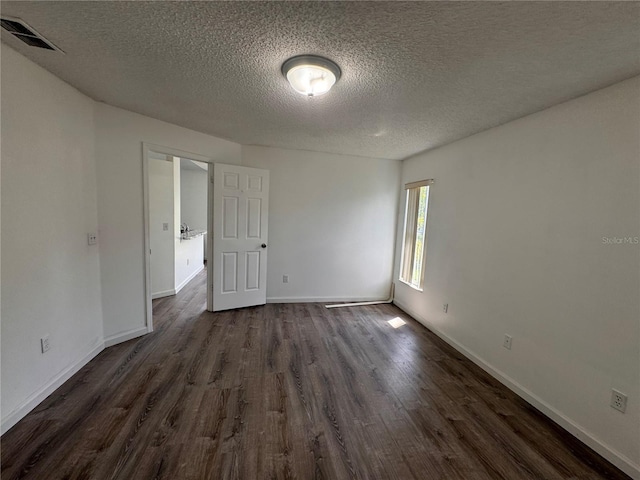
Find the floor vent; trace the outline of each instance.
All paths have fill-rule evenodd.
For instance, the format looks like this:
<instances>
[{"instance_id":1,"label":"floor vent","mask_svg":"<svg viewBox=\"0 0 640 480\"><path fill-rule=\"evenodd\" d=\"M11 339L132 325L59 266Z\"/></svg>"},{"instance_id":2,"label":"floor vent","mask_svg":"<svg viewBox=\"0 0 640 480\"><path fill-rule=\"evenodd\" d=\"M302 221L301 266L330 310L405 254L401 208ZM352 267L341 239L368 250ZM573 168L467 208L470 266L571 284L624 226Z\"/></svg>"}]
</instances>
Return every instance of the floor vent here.
<instances>
[{"instance_id":1,"label":"floor vent","mask_svg":"<svg viewBox=\"0 0 640 480\"><path fill-rule=\"evenodd\" d=\"M56 51L63 52L51 42L38 33L31 27L21 20L16 18L2 17L0 21L2 28L23 42L30 46Z\"/></svg>"}]
</instances>

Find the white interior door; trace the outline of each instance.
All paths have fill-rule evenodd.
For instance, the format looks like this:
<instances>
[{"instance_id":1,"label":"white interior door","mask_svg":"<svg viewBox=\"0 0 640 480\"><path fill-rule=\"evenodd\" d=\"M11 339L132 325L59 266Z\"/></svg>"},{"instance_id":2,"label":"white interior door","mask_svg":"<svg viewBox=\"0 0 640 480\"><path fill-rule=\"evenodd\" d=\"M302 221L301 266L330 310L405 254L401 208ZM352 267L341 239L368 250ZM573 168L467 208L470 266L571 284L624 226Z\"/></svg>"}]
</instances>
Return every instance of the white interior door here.
<instances>
[{"instance_id":1,"label":"white interior door","mask_svg":"<svg viewBox=\"0 0 640 480\"><path fill-rule=\"evenodd\" d=\"M256 305L266 304L266 278L268 231L268 209L269 171L265 170L216 163L214 168L213 217L213 310L218 311Z\"/></svg>"}]
</instances>

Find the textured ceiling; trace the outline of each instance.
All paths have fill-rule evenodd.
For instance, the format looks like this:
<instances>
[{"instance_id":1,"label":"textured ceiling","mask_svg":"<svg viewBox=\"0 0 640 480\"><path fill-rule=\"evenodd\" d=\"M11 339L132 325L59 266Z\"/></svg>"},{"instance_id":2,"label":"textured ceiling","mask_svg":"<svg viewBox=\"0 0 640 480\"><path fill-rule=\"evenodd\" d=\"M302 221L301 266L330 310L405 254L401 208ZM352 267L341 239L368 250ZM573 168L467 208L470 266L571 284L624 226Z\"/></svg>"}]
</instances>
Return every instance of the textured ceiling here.
<instances>
[{"instance_id":1,"label":"textured ceiling","mask_svg":"<svg viewBox=\"0 0 640 480\"><path fill-rule=\"evenodd\" d=\"M21 18L65 51L67 55L28 47L2 31L2 41L96 100L240 143L397 159L459 139L635 75L640 74L640 4L635 2L220 2L19 2L1 2L2 14ZM320 54L339 63L343 77L328 95L308 99L292 91L279 71L286 58L301 54Z\"/></svg>"}]
</instances>

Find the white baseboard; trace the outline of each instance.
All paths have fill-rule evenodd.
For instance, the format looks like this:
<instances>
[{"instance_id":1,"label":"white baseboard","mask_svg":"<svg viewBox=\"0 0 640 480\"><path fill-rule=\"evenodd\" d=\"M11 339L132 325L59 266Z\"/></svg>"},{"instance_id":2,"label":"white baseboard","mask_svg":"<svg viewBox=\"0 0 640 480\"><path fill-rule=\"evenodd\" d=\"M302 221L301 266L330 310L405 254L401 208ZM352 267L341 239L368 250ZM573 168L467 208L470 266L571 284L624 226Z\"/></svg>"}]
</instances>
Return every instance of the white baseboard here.
<instances>
[{"instance_id":1,"label":"white baseboard","mask_svg":"<svg viewBox=\"0 0 640 480\"><path fill-rule=\"evenodd\" d=\"M176 294L176 290L172 289L171 290L167 290L158 292L156 293L152 293L152 299L156 299L174 295Z\"/></svg>"},{"instance_id":2,"label":"white baseboard","mask_svg":"<svg viewBox=\"0 0 640 480\"><path fill-rule=\"evenodd\" d=\"M179 293L190 281L194 278L205 268L203 264L197 271L195 271L188 277L179 285L175 288L175 294Z\"/></svg>"},{"instance_id":3,"label":"white baseboard","mask_svg":"<svg viewBox=\"0 0 640 480\"><path fill-rule=\"evenodd\" d=\"M149 333L147 326L143 326L132 330L121 333L116 334L105 338L104 343L105 348L130 340Z\"/></svg>"},{"instance_id":4,"label":"white baseboard","mask_svg":"<svg viewBox=\"0 0 640 480\"><path fill-rule=\"evenodd\" d=\"M385 300L378 297L269 297L265 300L269 303L330 303L361 302Z\"/></svg>"},{"instance_id":5,"label":"white baseboard","mask_svg":"<svg viewBox=\"0 0 640 480\"><path fill-rule=\"evenodd\" d=\"M479 356L439 330L411 309L394 298L394 304L408 314L485 371L552 420L635 480L640 480L640 466L635 464L632 460L614 449L609 447L555 408L502 372L485 361Z\"/></svg>"},{"instance_id":6,"label":"white baseboard","mask_svg":"<svg viewBox=\"0 0 640 480\"><path fill-rule=\"evenodd\" d=\"M85 355L79 360L62 371L43 387L30 396L24 403L15 409L2 419L0 429L0 434L3 435L57 389L97 355L104 350L104 344L101 338L99 343L95 346Z\"/></svg>"}]
</instances>

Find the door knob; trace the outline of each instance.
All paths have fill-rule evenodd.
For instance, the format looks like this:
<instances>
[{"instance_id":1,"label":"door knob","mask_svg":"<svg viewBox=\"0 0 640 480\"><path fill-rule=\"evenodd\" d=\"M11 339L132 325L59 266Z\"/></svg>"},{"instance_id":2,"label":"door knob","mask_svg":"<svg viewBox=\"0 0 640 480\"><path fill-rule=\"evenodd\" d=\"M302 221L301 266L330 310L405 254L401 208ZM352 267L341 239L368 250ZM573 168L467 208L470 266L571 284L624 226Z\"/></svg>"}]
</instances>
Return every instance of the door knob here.
<instances>
[{"instance_id":1,"label":"door knob","mask_svg":"<svg viewBox=\"0 0 640 480\"><path fill-rule=\"evenodd\" d=\"M262 248L266 248L267 246L264 242L261 246Z\"/></svg>"}]
</instances>

